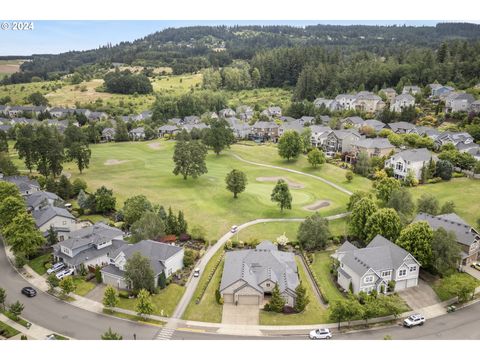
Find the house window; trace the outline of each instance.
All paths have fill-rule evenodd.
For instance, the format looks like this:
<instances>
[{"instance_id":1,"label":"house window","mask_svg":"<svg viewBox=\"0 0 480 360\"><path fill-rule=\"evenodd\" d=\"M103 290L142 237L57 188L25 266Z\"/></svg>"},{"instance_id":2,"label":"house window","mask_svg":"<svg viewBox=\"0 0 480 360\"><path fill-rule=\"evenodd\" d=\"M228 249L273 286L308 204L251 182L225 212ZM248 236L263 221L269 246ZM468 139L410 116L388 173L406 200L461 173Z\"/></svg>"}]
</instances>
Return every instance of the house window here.
<instances>
[{"instance_id":1,"label":"house window","mask_svg":"<svg viewBox=\"0 0 480 360\"><path fill-rule=\"evenodd\" d=\"M374 280L374 276L370 275L368 277L367 275L364 279L364 283L372 283Z\"/></svg>"},{"instance_id":2,"label":"house window","mask_svg":"<svg viewBox=\"0 0 480 360\"><path fill-rule=\"evenodd\" d=\"M391 271L389 270L387 271L383 271L381 274L382 277L387 277L391 275Z\"/></svg>"},{"instance_id":3,"label":"house window","mask_svg":"<svg viewBox=\"0 0 480 360\"><path fill-rule=\"evenodd\" d=\"M416 266L411 266L409 269L410 272L415 272L417 268Z\"/></svg>"},{"instance_id":4,"label":"house window","mask_svg":"<svg viewBox=\"0 0 480 360\"><path fill-rule=\"evenodd\" d=\"M266 287L270 287L270 283L268 283L267 282Z\"/></svg>"},{"instance_id":5,"label":"house window","mask_svg":"<svg viewBox=\"0 0 480 360\"><path fill-rule=\"evenodd\" d=\"M406 269L402 269L400 270L399 271L399 275L400 277L405 276L406 276Z\"/></svg>"}]
</instances>

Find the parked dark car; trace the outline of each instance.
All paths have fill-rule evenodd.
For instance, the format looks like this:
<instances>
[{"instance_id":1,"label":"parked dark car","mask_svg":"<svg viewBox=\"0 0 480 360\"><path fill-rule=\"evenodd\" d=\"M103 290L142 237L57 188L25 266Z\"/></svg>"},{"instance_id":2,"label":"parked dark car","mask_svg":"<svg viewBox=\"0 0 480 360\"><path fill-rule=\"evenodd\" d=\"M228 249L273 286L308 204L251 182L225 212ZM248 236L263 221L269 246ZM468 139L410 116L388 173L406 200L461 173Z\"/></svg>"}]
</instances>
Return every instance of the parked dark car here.
<instances>
[{"instance_id":1,"label":"parked dark car","mask_svg":"<svg viewBox=\"0 0 480 360\"><path fill-rule=\"evenodd\" d=\"M28 297L33 297L37 295L37 291L34 288L30 287L24 287L21 291L22 293Z\"/></svg>"}]
</instances>

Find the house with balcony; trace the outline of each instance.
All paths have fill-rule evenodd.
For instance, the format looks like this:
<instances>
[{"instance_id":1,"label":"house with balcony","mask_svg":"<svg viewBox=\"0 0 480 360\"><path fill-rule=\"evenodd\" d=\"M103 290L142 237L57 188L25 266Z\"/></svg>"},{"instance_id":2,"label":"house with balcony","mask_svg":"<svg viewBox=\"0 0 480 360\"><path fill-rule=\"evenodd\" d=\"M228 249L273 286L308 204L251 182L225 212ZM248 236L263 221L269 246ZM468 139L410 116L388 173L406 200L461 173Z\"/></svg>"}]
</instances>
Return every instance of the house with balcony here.
<instances>
[{"instance_id":1,"label":"house with balcony","mask_svg":"<svg viewBox=\"0 0 480 360\"><path fill-rule=\"evenodd\" d=\"M428 164L433 157L432 153L426 148L421 148L417 149L411 149L405 150L395 154L385 161L385 168L392 168L393 170L394 177L402 180L406 178L409 172L413 173L413 174L419 181L421 178L421 173L424 166Z\"/></svg>"},{"instance_id":2,"label":"house with balcony","mask_svg":"<svg viewBox=\"0 0 480 360\"><path fill-rule=\"evenodd\" d=\"M427 222L432 229L435 230L442 228L448 232L452 232L455 234L456 240L461 250L461 261L460 265L467 266L477 260L480 247L480 233L471 226L464 220L454 213L438 215L436 216L424 213L419 213L414 220L414 222L423 221Z\"/></svg>"},{"instance_id":3,"label":"house with balcony","mask_svg":"<svg viewBox=\"0 0 480 360\"><path fill-rule=\"evenodd\" d=\"M275 122L265 121L257 121L252 127L251 137L255 140L266 141L271 141L276 142L279 136L279 126Z\"/></svg>"},{"instance_id":4,"label":"house with balcony","mask_svg":"<svg viewBox=\"0 0 480 360\"><path fill-rule=\"evenodd\" d=\"M348 129L344 130L333 130L328 134L323 147L327 154L332 155L336 153L346 153L352 151L352 145L360 140L361 137L359 133L356 129Z\"/></svg>"},{"instance_id":5,"label":"house with balcony","mask_svg":"<svg viewBox=\"0 0 480 360\"><path fill-rule=\"evenodd\" d=\"M385 157L389 155L395 148L390 142L387 138L374 138L370 139L362 139L352 144L352 150L347 154L346 159L347 162L354 162L357 158L360 153L363 152L367 153L371 157Z\"/></svg>"},{"instance_id":6,"label":"house with balcony","mask_svg":"<svg viewBox=\"0 0 480 360\"><path fill-rule=\"evenodd\" d=\"M421 264L416 260L412 254L380 235L377 235L366 247L360 249L347 241L331 256L338 261L337 274L337 282L346 292L351 290L355 294L361 292L370 293L374 290L380 293L386 293L390 285L394 284L394 291L398 291L417 286L419 273Z\"/></svg>"}]
</instances>

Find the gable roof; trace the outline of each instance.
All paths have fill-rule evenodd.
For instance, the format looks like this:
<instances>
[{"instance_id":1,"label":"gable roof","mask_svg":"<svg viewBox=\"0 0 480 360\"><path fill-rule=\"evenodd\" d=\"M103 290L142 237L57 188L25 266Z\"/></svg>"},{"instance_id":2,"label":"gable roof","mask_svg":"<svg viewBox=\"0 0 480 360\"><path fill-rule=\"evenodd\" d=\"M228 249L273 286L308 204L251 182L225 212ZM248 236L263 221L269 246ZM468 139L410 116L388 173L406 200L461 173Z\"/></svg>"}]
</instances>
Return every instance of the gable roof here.
<instances>
[{"instance_id":1,"label":"gable roof","mask_svg":"<svg viewBox=\"0 0 480 360\"><path fill-rule=\"evenodd\" d=\"M391 130L395 132L398 130L412 130L416 128L415 125L412 124L407 122L401 121L397 122L389 123L388 126Z\"/></svg>"},{"instance_id":2,"label":"gable roof","mask_svg":"<svg viewBox=\"0 0 480 360\"><path fill-rule=\"evenodd\" d=\"M179 252L183 250L182 248L177 246L158 242L151 240L143 240L134 244L127 244L111 254L111 258L116 258L120 253L124 254L127 260L131 258L135 252L139 252L143 256L149 258L152 268L156 275L160 273L165 269L164 262Z\"/></svg>"},{"instance_id":3,"label":"gable roof","mask_svg":"<svg viewBox=\"0 0 480 360\"><path fill-rule=\"evenodd\" d=\"M67 218L74 220L76 219L68 210L54 206L49 206L32 212L32 215L35 220L37 227L40 227L46 223L50 220L57 216Z\"/></svg>"},{"instance_id":4,"label":"gable roof","mask_svg":"<svg viewBox=\"0 0 480 360\"><path fill-rule=\"evenodd\" d=\"M98 222L92 226L86 227L69 233L68 238L60 243L63 246L68 248L72 250L89 244L94 245L98 245L105 242L121 237L124 233L118 229L101 222Z\"/></svg>"},{"instance_id":5,"label":"gable roof","mask_svg":"<svg viewBox=\"0 0 480 360\"><path fill-rule=\"evenodd\" d=\"M441 227L448 231L452 231L455 233L457 242L464 245L469 246L476 241L480 241L480 237L478 233L469 225L461 218L457 215L453 213L434 216L429 214L423 213L419 213L414 220L414 222L425 221L435 230Z\"/></svg>"},{"instance_id":6,"label":"gable roof","mask_svg":"<svg viewBox=\"0 0 480 360\"><path fill-rule=\"evenodd\" d=\"M359 147L370 149L378 148L379 149L383 149L394 148L394 147L387 138L365 138L367 139L362 139L353 144L354 146Z\"/></svg>"},{"instance_id":7,"label":"gable roof","mask_svg":"<svg viewBox=\"0 0 480 360\"><path fill-rule=\"evenodd\" d=\"M281 293L288 290L294 292L299 283L297 271L297 267L293 253L278 251L272 243L268 241L264 241L254 249L227 252L220 287L220 291L240 280L244 280L247 284L263 293L262 289L259 285L264 281L269 280L278 284Z\"/></svg>"},{"instance_id":8,"label":"gable roof","mask_svg":"<svg viewBox=\"0 0 480 360\"><path fill-rule=\"evenodd\" d=\"M406 257L410 255L414 259L412 255L402 248L380 235L377 235L367 246L366 248L359 249L347 241L337 250L336 254L340 253L344 253L344 254L340 261L346 265L358 275L361 276L371 269L377 272L384 270L396 269L402 265Z\"/></svg>"},{"instance_id":9,"label":"gable roof","mask_svg":"<svg viewBox=\"0 0 480 360\"><path fill-rule=\"evenodd\" d=\"M18 187L21 192L25 191L30 190L33 188L40 189L40 186L37 180L33 179L30 179L26 176L18 176L14 175L16 176L4 176L3 180L14 184Z\"/></svg>"},{"instance_id":10,"label":"gable roof","mask_svg":"<svg viewBox=\"0 0 480 360\"><path fill-rule=\"evenodd\" d=\"M62 199L57 195L53 193L45 191L40 191L32 194L26 197L25 201L26 201L28 207L34 208L40 205L45 201L51 200L56 201L62 201Z\"/></svg>"},{"instance_id":11,"label":"gable roof","mask_svg":"<svg viewBox=\"0 0 480 360\"><path fill-rule=\"evenodd\" d=\"M392 156L392 158L401 158L406 161L413 162L424 162L428 161L432 158L432 154L428 149L424 148L420 148L416 149L410 149L402 151Z\"/></svg>"}]
</instances>

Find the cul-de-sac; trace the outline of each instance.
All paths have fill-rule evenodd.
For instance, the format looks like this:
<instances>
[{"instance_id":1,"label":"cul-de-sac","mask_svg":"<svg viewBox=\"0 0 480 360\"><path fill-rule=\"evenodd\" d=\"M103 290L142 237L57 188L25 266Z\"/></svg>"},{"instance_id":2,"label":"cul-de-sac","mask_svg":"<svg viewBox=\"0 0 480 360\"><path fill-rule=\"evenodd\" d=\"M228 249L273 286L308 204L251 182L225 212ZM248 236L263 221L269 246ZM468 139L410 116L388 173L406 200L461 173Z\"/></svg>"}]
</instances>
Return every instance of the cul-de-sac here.
<instances>
[{"instance_id":1,"label":"cul-de-sac","mask_svg":"<svg viewBox=\"0 0 480 360\"><path fill-rule=\"evenodd\" d=\"M68 52L40 53L34 49L18 54L6 47L0 54L0 340L176 340L265 339L324 340L480 339L480 176L480 24L441 22L424 26L314 25L215 25L164 27L136 36L137 40L105 43L87 50L70 43ZM49 24L59 31L69 22ZM49 30L38 21L38 32Z\"/></svg>"}]
</instances>

